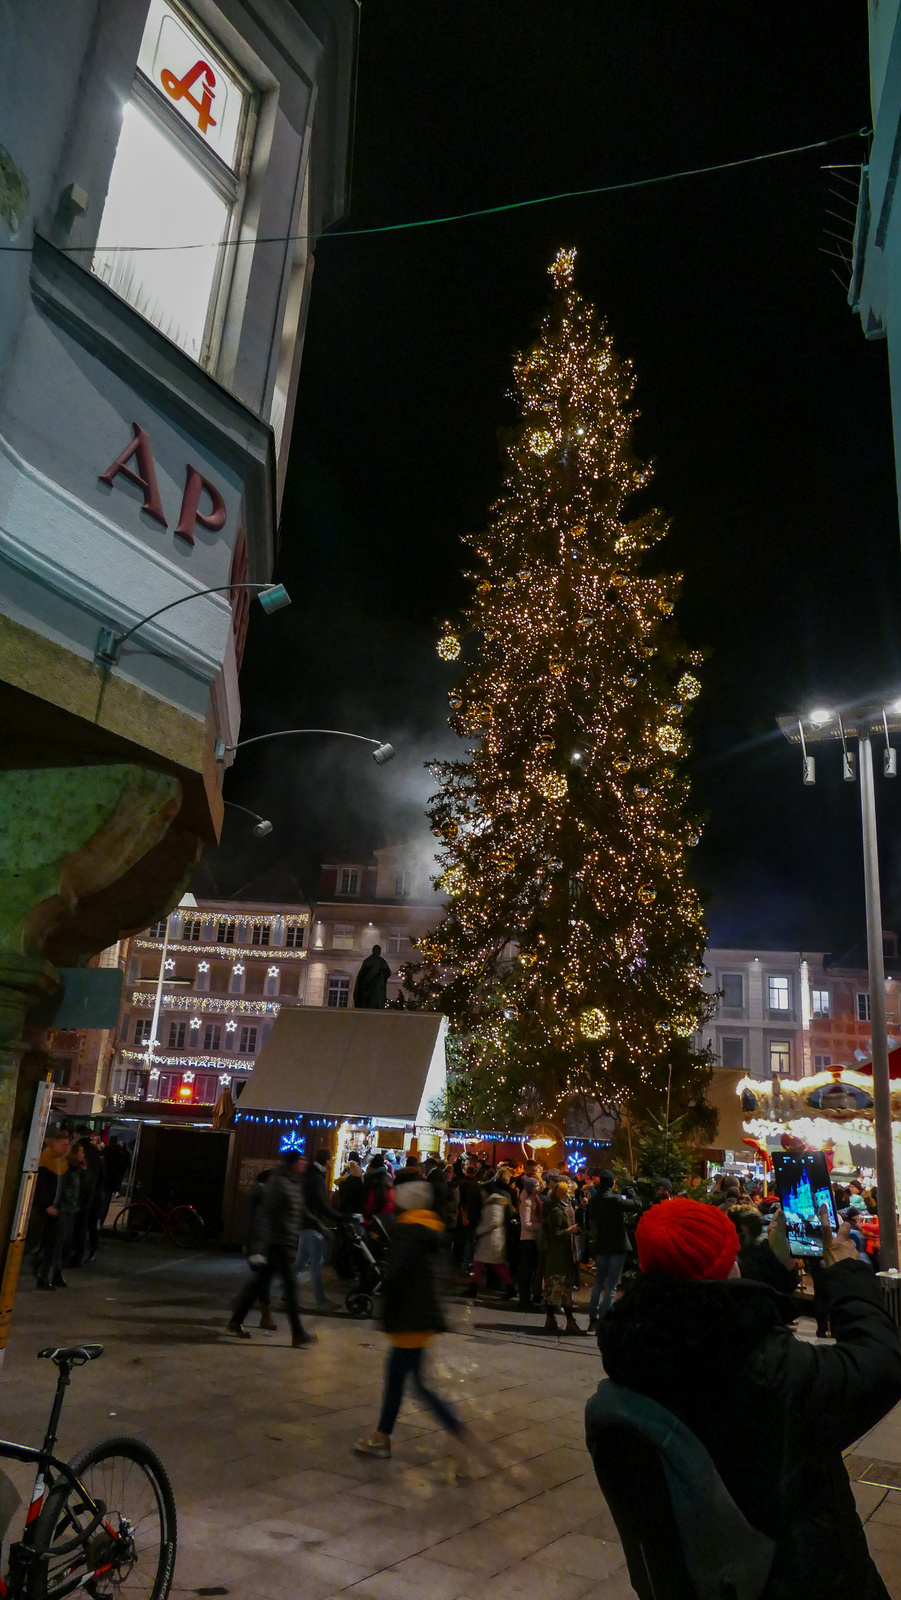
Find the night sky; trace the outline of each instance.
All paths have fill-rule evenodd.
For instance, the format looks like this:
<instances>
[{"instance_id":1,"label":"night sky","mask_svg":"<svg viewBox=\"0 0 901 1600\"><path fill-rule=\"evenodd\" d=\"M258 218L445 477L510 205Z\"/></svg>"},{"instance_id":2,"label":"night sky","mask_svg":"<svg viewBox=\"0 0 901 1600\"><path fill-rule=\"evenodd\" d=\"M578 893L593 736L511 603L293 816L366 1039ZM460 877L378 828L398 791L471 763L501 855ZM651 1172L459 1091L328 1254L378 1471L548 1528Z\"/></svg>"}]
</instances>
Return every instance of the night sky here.
<instances>
[{"instance_id":1,"label":"night sky","mask_svg":"<svg viewBox=\"0 0 901 1600\"><path fill-rule=\"evenodd\" d=\"M260 843L235 811L197 886L227 894L279 864L311 893L321 857L413 837L428 845L422 805L434 786L422 762L457 745L444 722L453 672L435 653L438 624L464 601L462 532L480 528L501 484L496 432L509 419L510 353L528 341L547 294L547 266L559 245L578 246L577 287L597 304L637 372L638 448L657 463L656 498L673 527L651 562L685 572L679 622L692 647L708 649L703 696L692 716L694 795L709 817L694 872L707 901L712 942L844 951L862 932L859 797L832 750L821 752L816 789L802 788L799 757L775 731L775 714L901 685L898 627L901 572L886 345L867 342L847 305L830 228L850 239L853 191L823 165L864 159L860 138L769 164L407 232L342 238L342 230L410 220L732 160L869 126L866 7L843 0L691 0L363 0L351 215L318 246L278 570L295 605L268 620L256 607L242 674L243 736L288 726L331 726L392 739L399 758L381 770L351 741L286 740L240 755L225 794L272 817L275 833ZM878 777L886 925L901 928L900 787Z\"/></svg>"}]
</instances>

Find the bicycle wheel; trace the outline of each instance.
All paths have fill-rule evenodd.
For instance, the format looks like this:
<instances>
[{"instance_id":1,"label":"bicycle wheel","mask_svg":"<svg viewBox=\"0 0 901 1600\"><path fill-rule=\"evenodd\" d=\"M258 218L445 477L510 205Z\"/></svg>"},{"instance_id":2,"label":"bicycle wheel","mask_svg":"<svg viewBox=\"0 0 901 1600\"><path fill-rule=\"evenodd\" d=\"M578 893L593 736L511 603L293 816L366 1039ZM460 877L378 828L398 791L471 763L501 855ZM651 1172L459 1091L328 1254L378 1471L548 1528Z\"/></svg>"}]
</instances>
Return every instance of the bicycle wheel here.
<instances>
[{"instance_id":1,"label":"bicycle wheel","mask_svg":"<svg viewBox=\"0 0 901 1600\"><path fill-rule=\"evenodd\" d=\"M143 1239L153 1230L153 1217L150 1208L142 1201L137 1201L123 1208L116 1217L113 1226L114 1235L132 1241Z\"/></svg>"},{"instance_id":2,"label":"bicycle wheel","mask_svg":"<svg viewBox=\"0 0 901 1600\"><path fill-rule=\"evenodd\" d=\"M192 1206L184 1205L175 1208L168 1219L168 1228L175 1244L183 1248L197 1247L203 1243L204 1235L204 1223L199 1213Z\"/></svg>"},{"instance_id":3,"label":"bicycle wheel","mask_svg":"<svg viewBox=\"0 0 901 1600\"><path fill-rule=\"evenodd\" d=\"M76 1583L96 1600L167 1600L174 1571L177 1537L175 1498L166 1470L154 1451L139 1439L120 1437L104 1441L75 1456L69 1464L86 1492L105 1509L101 1523L89 1533L94 1517L87 1509L79 1491L61 1479L55 1483L40 1514L36 1532L36 1548L41 1557L29 1577L28 1600L52 1600L55 1594L71 1592Z\"/></svg>"}]
</instances>

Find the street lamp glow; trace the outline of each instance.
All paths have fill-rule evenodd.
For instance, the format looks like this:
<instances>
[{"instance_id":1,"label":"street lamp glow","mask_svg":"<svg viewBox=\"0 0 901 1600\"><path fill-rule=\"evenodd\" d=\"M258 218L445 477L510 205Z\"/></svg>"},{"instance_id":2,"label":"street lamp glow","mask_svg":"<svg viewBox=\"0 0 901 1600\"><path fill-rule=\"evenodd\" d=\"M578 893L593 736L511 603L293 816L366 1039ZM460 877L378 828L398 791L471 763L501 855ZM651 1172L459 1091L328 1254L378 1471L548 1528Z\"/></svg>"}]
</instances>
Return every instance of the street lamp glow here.
<instances>
[{"instance_id":1,"label":"street lamp glow","mask_svg":"<svg viewBox=\"0 0 901 1600\"><path fill-rule=\"evenodd\" d=\"M897 699L890 707L891 711L897 714L901 714L901 699Z\"/></svg>"},{"instance_id":2,"label":"street lamp glow","mask_svg":"<svg viewBox=\"0 0 901 1600\"><path fill-rule=\"evenodd\" d=\"M833 713L827 709L823 708L818 708L811 711L808 719L812 725L817 727L822 726L832 720Z\"/></svg>"}]
</instances>

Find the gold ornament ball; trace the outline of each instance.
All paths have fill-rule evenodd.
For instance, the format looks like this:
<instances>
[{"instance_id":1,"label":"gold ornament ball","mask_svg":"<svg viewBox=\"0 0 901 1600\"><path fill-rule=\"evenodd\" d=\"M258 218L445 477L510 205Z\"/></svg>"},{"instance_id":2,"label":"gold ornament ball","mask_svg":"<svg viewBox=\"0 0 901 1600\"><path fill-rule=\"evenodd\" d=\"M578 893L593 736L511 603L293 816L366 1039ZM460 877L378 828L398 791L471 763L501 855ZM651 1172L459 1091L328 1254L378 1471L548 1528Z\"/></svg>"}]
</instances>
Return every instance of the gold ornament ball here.
<instances>
[{"instance_id":1,"label":"gold ornament ball","mask_svg":"<svg viewBox=\"0 0 901 1600\"><path fill-rule=\"evenodd\" d=\"M541 781L540 788L546 799L552 802L558 802L565 798L568 792L567 778L563 775L555 772L550 772L545 774Z\"/></svg>"},{"instance_id":2,"label":"gold ornament ball","mask_svg":"<svg viewBox=\"0 0 901 1600\"><path fill-rule=\"evenodd\" d=\"M668 753L674 753L678 751L682 742L682 735L681 730L674 726L666 724L657 729L657 742L661 749Z\"/></svg>"},{"instance_id":3,"label":"gold ornament ball","mask_svg":"<svg viewBox=\"0 0 901 1600\"><path fill-rule=\"evenodd\" d=\"M452 866L446 870L439 882L439 886L444 888L451 896L457 896L463 893L467 884L466 872L459 866Z\"/></svg>"},{"instance_id":4,"label":"gold ornament ball","mask_svg":"<svg viewBox=\"0 0 901 1600\"><path fill-rule=\"evenodd\" d=\"M681 676L677 684L677 691L681 698L689 701L697 698L701 691L701 682L692 674L686 673Z\"/></svg>"},{"instance_id":5,"label":"gold ornament ball","mask_svg":"<svg viewBox=\"0 0 901 1600\"><path fill-rule=\"evenodd\" d=\"M529 448L532 454L542 457L546 455L554 448L555 442L553 434L548 429L534 429L531 434L529 441Z\"/></svg>"},{"instance_id":6,"label":"gold ornament ball","mask_svg":"<svg viewBox=\"0 0 901 1600\"><path fill-rule=\"evenodd\" d=\"M674 603L664 597L660 597L657 603L659 611L664 615L671 615L674 610Z\"/></svg>"},{"instance_id":7,"label":"gold ornament ball","mask_svg":"<svg viewBox=\"0 0 901 1600\"><path fill-rule=\"evenodd\" d=\"M647 904L652 903L656 898L656 889L650 885L641 885L638 890L638 897L640 901Z\"/></svg>"},{"instance_id":8,"label":"gold ornament ball","mask_svg":"<svg viewBox=\"0 0 901 1600\"><path fill-rule=\"evenodd\" d=\"M631 767L631 763L626 758L616 758L613 763L614 769L618 774L623 775L629 771Z\"/></svg>"},{"instance_id":9,"label":"gold ornament ball","mask_svg":"<svg viewBox=\"0 0 901 1600\"><path fill-rule=\"evenodd\" d=\"M583 1037L590 1041L597 1041L606 1037L609 1032L609 1025L607 1017L602 1009L595 1007L585 1008L581 1014L581 1030Z\"/></svg>"},{"instance_id":10,"label":"gold ornament ball","mask_svg":"<svg viewBox=\"0 0 901 1600\"><path fill-rule=\"evenodd\" d=\"M447 634L440 639L437 648L439 656L446 661L456 660L460 656L461 644L460 638L454 634Z\"/></svg>"}]
</instances>

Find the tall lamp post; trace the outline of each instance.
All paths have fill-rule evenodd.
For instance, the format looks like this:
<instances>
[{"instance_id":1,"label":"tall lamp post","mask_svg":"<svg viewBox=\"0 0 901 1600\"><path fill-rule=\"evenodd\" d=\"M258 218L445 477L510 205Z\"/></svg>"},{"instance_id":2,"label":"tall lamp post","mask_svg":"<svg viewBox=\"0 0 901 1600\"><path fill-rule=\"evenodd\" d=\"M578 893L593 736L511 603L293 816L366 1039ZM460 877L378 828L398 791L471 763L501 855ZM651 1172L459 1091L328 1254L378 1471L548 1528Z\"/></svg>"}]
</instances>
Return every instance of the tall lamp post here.
<instances>
[{"instance_id":1,"label":"tall lamp post","mask_svg":"<svg viewBox=\"0 0 901 1600\"><path fill-rule=\"evenodd\" d=\"M897 751L890 745L890 734L901 729L901 699L888 703L870 698L835 710L816 709L805 715L780 716L777 721L784 736L802 749L804 784L810 786L816 782L815 758L807 753L808 745L824 741L841 742L844 781L857 782L859 769L866 915L878 1207L881 1264L884 1269L898 1269L899 1260L886 1015L883 935L876 816L872 736L881 733L884 737L883 771L886 777L897 776ZM850 740L856 740L857 749L849 748Z\"/></svg>"}]
</instances>

